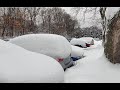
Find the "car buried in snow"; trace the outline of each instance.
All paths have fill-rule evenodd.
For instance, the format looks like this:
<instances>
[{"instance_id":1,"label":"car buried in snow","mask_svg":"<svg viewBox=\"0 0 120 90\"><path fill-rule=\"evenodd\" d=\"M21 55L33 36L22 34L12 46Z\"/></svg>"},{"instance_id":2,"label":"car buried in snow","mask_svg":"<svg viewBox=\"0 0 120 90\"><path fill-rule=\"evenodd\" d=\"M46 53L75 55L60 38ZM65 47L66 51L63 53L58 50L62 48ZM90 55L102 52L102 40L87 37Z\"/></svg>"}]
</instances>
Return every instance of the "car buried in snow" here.
<instances>
[{"instance_id":1,"label":"car buried in snow","mask_svg":"<svg viewBox=\"0 0 120 90\"><path fill-rule=\"evenodd\" d=\"M18 46L2 40L0 40L0 83L60 83L64 82L64 71L62 67L57 61L50 57L46 55L40 54L26 50L23 48Z\"/></svg>"},{"instance_id":2,"label":"car buried in snow","mask_svg":"<svg viewBox=\"0 0 120 90\"><path fill-rule=\"evenodd\" d=\"M10 42L19 46L23 47L23 48L33 52L35 52L47 55L53 58L59 62L63 68L65 70L70 67L74 65L74 61L72 60L70 55L71 53L71 45L68 40L64 37L59 35L53 34L27 34L29 35L25 35L14 38L9 41Z\"/></svg>"},{"instance_id":3,"label":"car buried in snow","mask_svg":"<svg viewBox=\"0 0 120 90\"><path fill-rule=\"evenodd\" d=\"M94 45L94 39L91 37L83 37L81 38L74 38L70 41L71 45L72 45L84 48L91 47L89 46Z\"/></svg>"},{"instance_id":4,"label":"car buried in snow","mask_svg":"<svg viewBox=\"0 0 120 90\"><path fill-rule=\"evenodd\" d=\"M94 39L91 37L81 37L80 39L86 42L87 44L94 45Z\"/></svg>"},{"instance_id":5,"label":"car buried in snow","mask_svg":"<svg viewBox=\"0 0 120 90\"><path fill-rule=\"evenodd\" d=\"M71 57L73 61L76 61L84 57L84 52L83 48L78 47L73 45L71 45L72 48Z\"/></svg>"}]
</instances>

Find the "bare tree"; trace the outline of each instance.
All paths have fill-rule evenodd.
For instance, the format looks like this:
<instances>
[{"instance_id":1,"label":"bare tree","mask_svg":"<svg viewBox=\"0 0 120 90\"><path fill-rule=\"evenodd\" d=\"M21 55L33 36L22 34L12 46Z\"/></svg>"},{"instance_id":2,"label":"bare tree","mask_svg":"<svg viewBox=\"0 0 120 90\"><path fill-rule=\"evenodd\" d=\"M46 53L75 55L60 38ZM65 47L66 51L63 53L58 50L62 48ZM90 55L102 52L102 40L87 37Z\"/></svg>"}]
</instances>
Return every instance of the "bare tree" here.
<instances>
[{"instance_id":1,"label":"bare tree","mask_svg":"<svg viewBox=\"0 0 120 90\"><path fill-rule=\"evenodd\" d=\"M0 10L2 13L0 19L1 35L3 38L6 35L12 37L21 35L26 34L31 32L35 33L35 29L38 30L37 27L37 18L39 15L40 19L39 21L41 21L42 31L49 33L58 34L66 36L69 35L71 38L75 29L78 24L77 20L74 18L73 18L68 14L62 8L54 7L48 7L50 8L42 7L1 7Z\"/></svg>"},{"instance_id":2,"label":"bare tree","mask_svg":"<svg viewBox=\"0 0 120 90\"><path fill-rule=\"evenodd\" d=\"M6 25L7 25L5 21L6 17L2 17L1 20L2 31L1 35L4 39L4 34L6 29ZM6 9L7 8L3 7L1 9L2 12L0 12L4 14L1 16L6 16Z\"/></svg>"},{"instance_id":3,"label":"bare tree","mask_svg":"<svg viewBox=\"0 0 120 90\"><path fill-rule=\"evenodd\" d=\"M66 11L62 9L57 7L52 7L54 8L49 8L41 10L41 12L42 24L41 22L42 26L41 24L43 31L44 31L48 33L59 34L65 36L70 35L68 36L72 37L72 32L74 31L75 27L78 23L77 20L73 19L70 15L65 12Z\"/></svg>"},{"instance_id":4,"label":"bare tree","mask_svg":"<svg viewBox=\"0 0 120 90\"><path fill-rule=\"evenodd\" d=\"M42 29L39 31L42 31L42 33L45 27L45 18L46 8L42 8L41 12L40 13L41 19L42 21L42 25L40 29Z\"/></svg>"},{"instance_id":5,"label":"bare tree","mask_svg":"<svg viewBox=\"0 0 120 90\"><path fill-rule=\"evenodd\" d=\"M90 17L94 19L95 19L95 18L98 12L100 14L101 18L100 17L101 21L102 22L98 22L101 23L103 30L103 34L102 32L103 36L103 42L105 42L106 26L105 28L106 24L106 19L105 14L107 7L88 7L90 8L86 7L76 7L71 9L74 10L75 13L78 13L76 14L77 16L79 12L80 13L84 14L83 15L82 18L83 16L83 21L85 21L85 15L90 12L91 12L94 14ZM98 19L98 21L99 21L99 20Z\"/></svg>"},{"instance_id":6,"label":"bare tree","mask_svg":"<svg viewBox=\"0 0 120 90\"><path fill-rule=\"evenodd\" d=\"M37 24L36 23L36 18L39 13L39 12L41 8L39 7L28 7L26 8L30 17L31 25L32 27L32 24ZM30 31L33 31L33 29L34 28L30 27ZM34 23L32 23L32 22L33 22Z\"/></svg>"},{"instance_id":7,"label":"bare tree","mask_svg":"<svg viewBox=\"0 0 120 90\"><path fill-rule=\"evenodd\" d=\"M84 22L85 22L86 16L87 13L91 13L92 11L93 15L89 18L94 18L94 20L98 11L98 7L73 7L71 10L71 12L75 13L74 17L77 17L78 14L82 15L81 16L81 21Z\"/></svg>"},{"instance_id":8,"label":"bare tree","mask_svg":"<svg viewBox=\"0 0 120 90\"><path fill-rule=\"evenodd\" d=\"M103 32L103 44L104 44L106 36L106 18L105 14L107 7L100 7L100 13L102 21L101 24L102 22Z\"/></svg>"},{"instance_id":9,"label":"bare tree","mask_svg":"<svg viewBox=\"0 0 120 90\"><path fill-rule=\"evenodd\" d=\"M23 8L21 8L20 11L22 13L22 17L23 19L21 23L21 28L23 29L19 31L19 35L23 35L23 34L27 33L26 27L27 29L26 25L26 21L28 16L27 15L27 8L25 7Z\"/></svg>"}]
</instances>

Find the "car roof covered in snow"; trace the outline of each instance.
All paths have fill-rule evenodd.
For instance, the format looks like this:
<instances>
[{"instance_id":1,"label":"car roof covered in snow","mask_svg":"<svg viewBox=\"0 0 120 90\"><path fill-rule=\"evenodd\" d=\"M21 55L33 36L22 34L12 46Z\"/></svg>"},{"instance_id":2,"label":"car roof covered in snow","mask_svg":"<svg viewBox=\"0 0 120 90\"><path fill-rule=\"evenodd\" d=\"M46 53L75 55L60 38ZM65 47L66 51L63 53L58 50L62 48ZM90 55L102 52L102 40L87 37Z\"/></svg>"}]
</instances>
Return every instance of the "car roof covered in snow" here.
<instances>
[{"instance_id":1,"label":"car roof covered in snow","mask_svg":"<svg viewBox=\"0 0 120 90\"><path fill-rule=\"evenodd\" d=\"M20 36L10 40L11 43L18 45L28 50L39 53L45 54L52 57L59 58L57 57L64 58L65 58L69 56L71 52L71 46L68 40L64 37L59 35L53 34L30 34L26 35Z\"/></svg>"},{"instance_id":2,"label":"car roof covered in snow","mask_svg":"<svg viewBox=\"0 0 120 90\"><path fill-rule=\"evenodd\" d=\"M81 37L80 39L88 43L91 43L92 40L95 40L91 37Z\"/></svg>"},{"instance_id":3,"label":"car roof covered in snow","mask_svg":"<svg viewBox=\"0 0 120 90\"><path fill-rule=\"evenodd\" d=\"M85 41L80 39L81 38L74 38L69 42L73 45L83 45L81 46L86 47L86 42Z\"/></svg>"}]
</instances>

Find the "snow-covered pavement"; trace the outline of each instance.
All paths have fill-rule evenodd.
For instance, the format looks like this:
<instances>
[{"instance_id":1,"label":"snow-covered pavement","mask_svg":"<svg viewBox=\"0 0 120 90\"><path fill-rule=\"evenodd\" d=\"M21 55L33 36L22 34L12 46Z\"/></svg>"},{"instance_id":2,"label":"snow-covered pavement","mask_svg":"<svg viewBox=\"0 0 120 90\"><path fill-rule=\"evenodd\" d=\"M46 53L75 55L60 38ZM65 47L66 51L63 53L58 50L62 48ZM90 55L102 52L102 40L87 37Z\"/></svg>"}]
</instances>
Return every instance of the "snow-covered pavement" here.
<instances>
[{"instance_id":1,"label":"snow-covered pavement","mask_svg":"<svg viewBox=\"0 0 120 90\"><path fill-rule=\"evenodd\" d=\"M113 64L108 61L105 57L103 52L104 50L104 48L102 46L102 42L100 41L95 41L95 45L92 46L88 48L84 49L84 53L86 57L77 61L75 66L70 68L65 71L64 82L67 83L112 83L116 82L114 83L120 82L120 64Z\"/></svg>"}]
</instances>

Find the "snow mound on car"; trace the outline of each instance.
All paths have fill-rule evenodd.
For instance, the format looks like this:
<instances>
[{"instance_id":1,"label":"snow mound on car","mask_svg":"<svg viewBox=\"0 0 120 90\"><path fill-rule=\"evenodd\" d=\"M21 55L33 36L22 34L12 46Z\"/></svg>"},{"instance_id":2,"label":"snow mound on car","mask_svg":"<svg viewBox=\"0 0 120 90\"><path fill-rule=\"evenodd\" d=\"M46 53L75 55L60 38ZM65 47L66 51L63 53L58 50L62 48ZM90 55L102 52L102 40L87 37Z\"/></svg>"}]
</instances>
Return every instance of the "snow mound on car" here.
<instances>
[{"instance_id":1,"label":"snow mound on car","mask_svg":"<svg viewBox=\"0 0 120 90\"><path fill-rule=\"evenodd\" d=\"M84 55L84 51L83 48L82 48L75 46L71 45L72 48L71 57L78 57L78 56L82 57Z\"/></svg>"},{"instance_id":2,"label":"snow mound on car","mask_svg":"<svg viewBox=\"0 0 120 90\"><path fill-rule=\"evenodd\" d=\"M63 82L64 80L64 71L60 64L55 60L52 58L48 56L32 52L26 50L16 45L12 44L11 43L0 40L0 82L3 83L54 83Z\"/></svg>"},{"instance_id":3,"label":"snow mound on car","mask_svg":"<svg viewBox=\"0 0 120 90\"><path fill-rule=\"evenodd\" d=\"M35 52L44 54L52 57L56 57L65 58L69 56L71 52L71 46L69 42L65 37L59 35L53 34L30 34L26 35L20 36L10 40L11 43L18 45L24 48L25 49Z\"/></svg>"},{"instance_id":4,"label":"snow mound on car","mask_svg":"<svg viewBox=\"0 0 120 90\"><path fill-rule=\"evenodd\" d=\"M91 37L81 37L83 38L79 38L89 44L94 45L94 39Z\"/></svg>"},{"instance_id":5,"label":"snow mound on car","mask_svg":"<svg viewBox=\"0 0 120 90\"><path fill-rule=\"evenodd\" d=\"M78 38L74 38L70 41L71 45L81 45L82 47L86 47L86 42L85 41Z\"/></svg>"}]
</instances>

